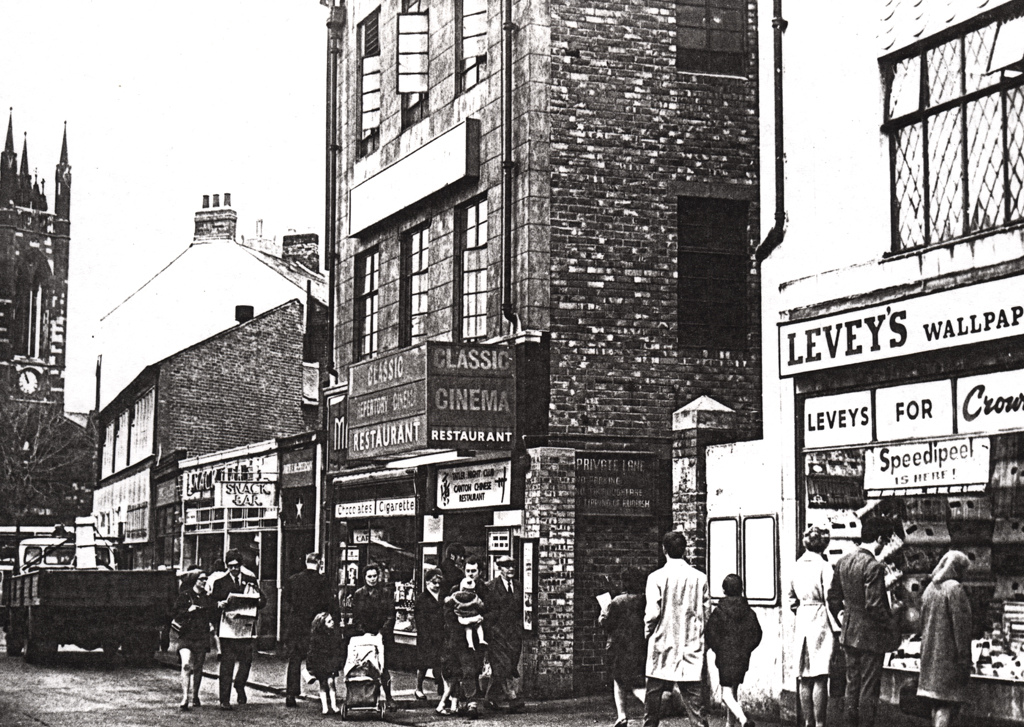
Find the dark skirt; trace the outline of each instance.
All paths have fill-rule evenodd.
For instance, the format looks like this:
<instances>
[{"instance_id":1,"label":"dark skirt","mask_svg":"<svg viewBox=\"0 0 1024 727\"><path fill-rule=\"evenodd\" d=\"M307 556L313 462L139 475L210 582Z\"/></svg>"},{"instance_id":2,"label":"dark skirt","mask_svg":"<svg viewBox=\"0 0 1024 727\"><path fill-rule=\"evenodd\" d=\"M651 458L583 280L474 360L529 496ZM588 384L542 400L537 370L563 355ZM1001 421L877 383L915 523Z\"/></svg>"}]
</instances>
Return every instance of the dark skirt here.
<instances>
[{"instance_id":1,"label":"dark skirt","mask_svg":"<svg viewBox=\"0 0 1024 727\"><path fill-rule=\"evenodd\" d=\"M719 682L724 687L735 687L741 685L749 666L749 661L743 663L731 662L727 661L718 667L719 673Z\"/></svg>"},{"instance_id":2,"label":"dark skirt","mask_svg":"<svg viewBox=\"0 0 1024 727\"><path fill-rule=\"evenodd\" d=\"M639 646L629 646L621 645L617 648L609 651L611 658L610 670L612 678L629 688L643 685L646 662L646 643L642 641Z\"/></svg>"},{"instance_id":3,"label":"dark skirt","mask_svg":"<svg viewBox=\"0 0 1024 727\"><path fill-rule=\"evenodd\" d=\"M179 637L177 648L179 652L183 649L187 649L195 653L207 653L210 649L211 639L208 633L205 637Z\"/></svg>"}]
</instances>

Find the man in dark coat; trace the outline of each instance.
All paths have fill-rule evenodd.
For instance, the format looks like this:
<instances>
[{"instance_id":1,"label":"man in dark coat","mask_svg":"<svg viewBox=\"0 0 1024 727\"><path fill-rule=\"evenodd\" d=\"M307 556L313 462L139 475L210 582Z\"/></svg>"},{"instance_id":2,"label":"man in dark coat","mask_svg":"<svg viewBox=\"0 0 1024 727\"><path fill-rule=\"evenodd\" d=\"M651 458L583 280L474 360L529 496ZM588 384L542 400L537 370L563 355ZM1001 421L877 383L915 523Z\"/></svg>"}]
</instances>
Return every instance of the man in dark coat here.
<instances>
[{"instance_id":1,"label":"man in dark coat","mask_svg":"<svg viewBox=\"0 0 1024 727\"><path fill-rule=\"evenodd\" d=\"M372 563L367 565L364 571L364 585L354 592L352 602L353 634L381 634L384 649L381 685L385 695L387 709L394 711L398 707L392 697L389 659L394 649L394 627L396 619L395 603L393 593L385 590L381 582L382 567Z\"/></svg>"},{"instance_id":2,"label":"man in dark coat","mask_svg":"<svg viewBox=\"0 0 1024 727\"><path fill-rule=\"evenodd\" d=\"M256 617L237 616L237 609L229 603L229 597L233 594L256 596L256 609L262 609L266 604L266 598L259 588L256 577L242 571L242 559L240 551L231 548L224 556L228 572L212 584L211 597L215 603L218 611L221 656L219 670L219 699L221 709L231 710L230 695L233 674L237 662L238 668L233 677L238 704L247 703L245 688L251 667L255 645Z\"/></svg>"},{"instance_id":3,"label":"man in dark coat","mask_svg":"<svg viewBox=\"0 0 1024 727\"><path fill-rule=\"evenodd\" d=\"M839 559L835 566L833 579L827 595L828 608L836 616L843 612L840 642L844 649L847 677L845 700L848 727L873 727L878 705L883 658L887 650L895 647L892 643L892 615L885 587L885 566L875 558L892 536L892 526L882 519L869 519L862 523L860 547Z\"/></svg>"},{"instance_id":4,"label":"man in dark coat","mask_svg":"<svg viewBox=\"0 0 1024 727\"><path fill-rule=\"evenodd\" d=\"M310 629L313 618L320 612L330 612L338 624L339 615L336 601L333 597L328 579L319 572L321 558L317 552L306 554L304 570L291 576L284 585L282 596L283 632L288 660L286 683L286 707L297 707L297 698L301 692L301 664L308 654Z\"/></svg>"},{"instance_id":5,"label":"man in dark coat","mask_svg":"<svg viewBox=\"0 0 1024 727\"><path fill-rule=\"evenodd\" d=\"M463 566L465 558L465 548L461 543L453 542L445 546L444 557L439 567L442 573L441 594L443 598L448 596L464 577Z\"/></svg>"},{"instance_id":6,"label":"man in dark coat","mask_svg":"<svg viewBox=\"0 0 1024 727\"><path fill-rule=\"evenodd\" d=\"M514 580L515 561L509 556L501 556L496 562L500 575L487 583L488 613L484 624L489 646L488 652L492 670L492 677L487 691L489 695L493 693L502 694L507 698L510 711L519 711L523 703L517 694L515 679L519 677L518 667L523 641L523 593L521 584ZM497 707L495 698L490 698L491 708Z\"/></svg>"},{"instance_id":7,"label":"man in dark coat","mask_svg":"<svg viewBox=\"0 0 1024 727\"><path fill-rule=\"evenodd\" d=\"M451 672L457 691L452 692L459 694L459 711L473 720L479 717L478 701L479 687L478 681L482 670L484 657L482 649L471 648L465 636L465 629L460 623L455 608L457 602L452 596L445 599L444 614L446 649L446 659L452 664ZM478 564L467 564L467 579L472 570L478 571ZM486 618L487 601L484 601L483 612ZM478 586L483 586L483 582L477 581Z\"/></svg>"}]
</instances>

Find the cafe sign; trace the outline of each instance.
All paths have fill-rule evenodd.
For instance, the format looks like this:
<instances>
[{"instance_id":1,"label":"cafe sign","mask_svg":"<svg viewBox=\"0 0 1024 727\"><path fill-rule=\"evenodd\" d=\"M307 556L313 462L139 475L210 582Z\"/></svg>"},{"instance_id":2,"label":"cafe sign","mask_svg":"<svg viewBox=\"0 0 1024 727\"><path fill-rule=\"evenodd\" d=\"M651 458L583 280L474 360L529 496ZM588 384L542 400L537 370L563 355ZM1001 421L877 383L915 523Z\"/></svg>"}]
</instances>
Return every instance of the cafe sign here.
<instances>
[{"instance_id":1,"label":"cafe sign","mask_svg":"<svg viewBox=\"0 0 1024 727\"><path fill-rule=\"evenodd\" d=\"M887 495L946 494L984 491L989 480L990 442L988 438L960 438L875 447L866 450L865 457L864 487L869 498Z\"/></svg>"},{"instance_id":2,"label":"cafe sign","mask_svg":"<svg viewBox=\"0 0 1024 727\"><path fill-rule=\"evenodd\" d=\"M1002 339L1024 333L1024 289L1018 276L1000 279L818 318L779 324L778 350L781 378L809 372L945 349L963 345Z\"/></svg>"},{"instance_id":3,"label":"cafe sign","mask_svg":"<svg viewBox=\"0 0 1024 727\"><path fill-rule=\"evenodd\" d=\"M511 450L514 425L515 385L513 375L512 350L506 345L465 344L431 341L350 367L347 425L348 456L353 459L380 459L428 449Z\"/></svg>"}]
</instances>

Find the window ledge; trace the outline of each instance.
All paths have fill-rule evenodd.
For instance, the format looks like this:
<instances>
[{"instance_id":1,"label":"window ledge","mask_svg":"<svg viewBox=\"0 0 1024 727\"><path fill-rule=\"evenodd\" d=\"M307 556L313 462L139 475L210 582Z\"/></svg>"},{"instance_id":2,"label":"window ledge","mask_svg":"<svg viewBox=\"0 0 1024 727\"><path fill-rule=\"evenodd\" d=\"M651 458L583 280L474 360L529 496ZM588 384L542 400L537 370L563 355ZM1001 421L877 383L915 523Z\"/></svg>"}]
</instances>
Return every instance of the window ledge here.
<instances>
[{"instance_id":1,"label":"window ledge","mask_svg":"<svg viewBox=\"0 0 1024 727\"><path fill-rule=\"evenodd\" d=\"M947 250L965 243L974 243L993 236L1024 229L1024 220L1016 222L944 241L936 244L918 246L884 253L881 258L883 262L898 260L919 256L931 252L942 250Z\"/></svg>"}]
</instances>

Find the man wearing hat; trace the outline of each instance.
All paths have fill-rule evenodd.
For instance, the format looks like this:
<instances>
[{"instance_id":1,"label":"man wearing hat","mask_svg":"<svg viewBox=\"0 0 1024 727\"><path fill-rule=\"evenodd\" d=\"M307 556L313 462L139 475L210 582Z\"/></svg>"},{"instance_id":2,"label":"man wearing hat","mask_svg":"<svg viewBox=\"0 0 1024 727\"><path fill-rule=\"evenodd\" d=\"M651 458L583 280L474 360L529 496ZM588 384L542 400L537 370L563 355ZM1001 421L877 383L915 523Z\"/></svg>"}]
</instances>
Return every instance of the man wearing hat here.
<instances>
[{"instance_id":1,"label":"man wearing hat","mask_svg":"<svg viewBox=\"0 0 1024 727\"><path fill-rule=\"evenodd\" d=\"M510 556L501 556L495 561L500 574L486 585L489 596L487 600L488 612L485 618L485 628L489 645L488 651L492 672L492 676L486 695L492 708L496 707L497 699L493 695L503 695L507 698L510 711L518 711L524 704L517 694L514 680L520 676L518 669L523 640L523 594L522 585L514 580L515 562Z\"/></svg>"}]
</instances>

